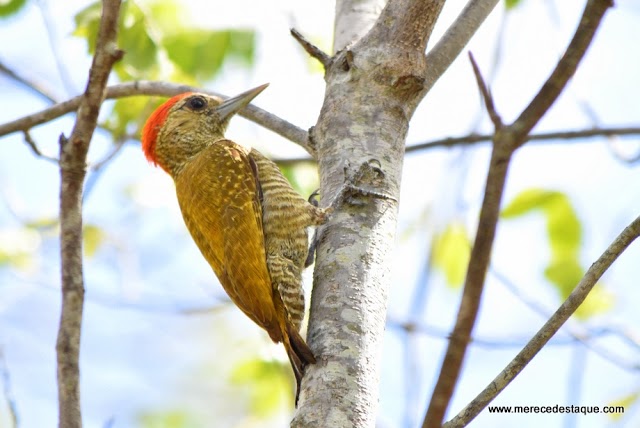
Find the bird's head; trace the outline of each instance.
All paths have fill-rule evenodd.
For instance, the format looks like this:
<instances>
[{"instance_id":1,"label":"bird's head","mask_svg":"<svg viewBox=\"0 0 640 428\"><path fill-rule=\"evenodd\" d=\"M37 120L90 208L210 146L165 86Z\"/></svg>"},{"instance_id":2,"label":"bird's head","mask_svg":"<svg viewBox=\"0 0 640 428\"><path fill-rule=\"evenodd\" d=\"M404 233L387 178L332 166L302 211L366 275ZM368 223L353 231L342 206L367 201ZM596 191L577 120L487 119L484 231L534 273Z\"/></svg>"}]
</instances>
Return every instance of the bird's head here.
<instances>
[{"instance_id":1,"label":"bird's head","mask_svg":"<svg viewBox=\"0 0 640 428\"><path fill-rule=\"evenodd\" d=\"M176 173L191 158L210 145L222 139L231 117L245 106L269 85L265 84L223 101L217 98L206 94L189 92L174 96L161 105L154 111L145 124L142 131L142 148L147 159L155 165L159 166L170 174Z\"/></svg>"}]
</instances>

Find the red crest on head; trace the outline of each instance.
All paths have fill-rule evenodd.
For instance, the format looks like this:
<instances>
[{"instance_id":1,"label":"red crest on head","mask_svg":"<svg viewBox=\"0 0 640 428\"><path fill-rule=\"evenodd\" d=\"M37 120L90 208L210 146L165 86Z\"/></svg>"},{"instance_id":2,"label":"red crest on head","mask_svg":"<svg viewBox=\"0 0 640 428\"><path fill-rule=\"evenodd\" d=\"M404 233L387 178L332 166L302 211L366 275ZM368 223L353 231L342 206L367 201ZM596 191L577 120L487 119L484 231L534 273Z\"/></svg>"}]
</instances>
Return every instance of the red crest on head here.
<instances>
[{"instance_id":1,"label":"red crest on head","mask_svg":"<svg viewBox=\"0 0 640 428\"><path fill-rule=\"evenodd\" d=\"M143 151L147 160L157 166L156 149L157 137L165 122L169 114L170 109L179 101L193 93L191 91L174 96L158 107L147 120L142 130L141 142Z\"/></svg>"}]
</instances>

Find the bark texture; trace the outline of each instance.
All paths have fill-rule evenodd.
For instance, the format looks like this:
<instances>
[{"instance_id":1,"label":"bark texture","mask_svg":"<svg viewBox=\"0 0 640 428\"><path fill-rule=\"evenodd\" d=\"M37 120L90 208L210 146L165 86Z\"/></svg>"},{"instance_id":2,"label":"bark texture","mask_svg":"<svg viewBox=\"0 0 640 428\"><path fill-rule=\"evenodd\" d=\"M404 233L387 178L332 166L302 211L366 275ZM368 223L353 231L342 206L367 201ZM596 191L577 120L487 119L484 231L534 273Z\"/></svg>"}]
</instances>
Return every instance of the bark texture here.
<instances>
[{"instance_id":1,"label":"bark texture","mask_svg":"<svg viewBox=\"0 0 640 428\"><path fill-rule=\"evenodd\" d=\"M370 31L356 43L339 37L343 29L336 28L336 47L349 46L337 52L326 74L327 87L324 103L317 124L309 133L318 157L323 203L327 204L337 197L333 203L336 210L329 223L320 230L308 335L307 340L319 361L307 369L299 406L292 423L292 427L374 427L377 410L380 361L389 286L388 276L395 236L401 175L408 123L421 97L426 66L424 53L428 36L443 5L442 1L392 1L387 5Z\"/></svg>"}]
</instances>

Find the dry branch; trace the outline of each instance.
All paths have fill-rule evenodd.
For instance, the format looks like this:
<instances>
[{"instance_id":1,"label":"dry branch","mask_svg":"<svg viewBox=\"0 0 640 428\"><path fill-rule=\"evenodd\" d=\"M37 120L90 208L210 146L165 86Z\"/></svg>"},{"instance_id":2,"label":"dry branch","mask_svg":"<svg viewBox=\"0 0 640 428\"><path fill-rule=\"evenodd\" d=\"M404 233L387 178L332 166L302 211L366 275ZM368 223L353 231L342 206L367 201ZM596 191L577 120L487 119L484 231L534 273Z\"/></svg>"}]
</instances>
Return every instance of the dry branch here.
<instances>
[{"instance_id":1,"label":"dry branch","mask_svg":"<svg viewBox=\"0 0 640 428\"><path fill-rule=\"evenodd\" d=\"M56 346L57 355L59 406L59 428L82 428L82 422L80 406L79 371L79 354L84 295L82 244L82 195L83 183L86 171L86 157L91 139L96 126L101 105L104 100L107 81L113 64L124 55L116 46L120 0L104 0L95 56L94 56L85 93L80 97L76 121L70 138L60 137L60 162L61 180L60 203L60 227L62 302L61 317Z\"/></svg>"},{"instance_id":2,"label":"dry branch","mask_svg":"<svg viewBox=\"0 0 640 428\"><path fill-rule=\"evenodd\" d=\"M325 70L331 66L332 60L331 56L330 56L309 41L299 32L293 28L289 29L291 34L294 38L303 48L310 56L318 60L323 66Z\"/></svg>"}]
</instances>

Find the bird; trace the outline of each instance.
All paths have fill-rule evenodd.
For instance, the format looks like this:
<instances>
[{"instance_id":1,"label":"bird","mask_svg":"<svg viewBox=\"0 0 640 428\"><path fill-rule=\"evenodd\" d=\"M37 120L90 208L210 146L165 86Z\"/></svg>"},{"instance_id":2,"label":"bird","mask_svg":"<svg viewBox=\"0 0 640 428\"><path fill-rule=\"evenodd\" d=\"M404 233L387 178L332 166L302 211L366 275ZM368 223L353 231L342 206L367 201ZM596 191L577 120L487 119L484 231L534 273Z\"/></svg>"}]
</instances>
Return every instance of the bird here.
<instances>
[{"instance_id":1,"label":"bird","mask_svg":"<svg viewBox=\"0 0 640 428\"><path fill-rule=\"evenodd\" d=\"M326 223L332 208L320 208L306 200L293 189L276 164L256 150L247 148L225 138L224 134L231 118L269 85L264 84L224 101L204 93L188 92L174 96L158 107L146 121L141 134L142 149L148 161L168 173L174 180L178 203L188 231L233 303L268 334L275 343L282 342L291 364L296 381L295 402L297 406L302 378L307 366L316 362L315 355L300 334L305 305L302 276L309 250L308 228Z\"/></svg>"}]
</instances>

